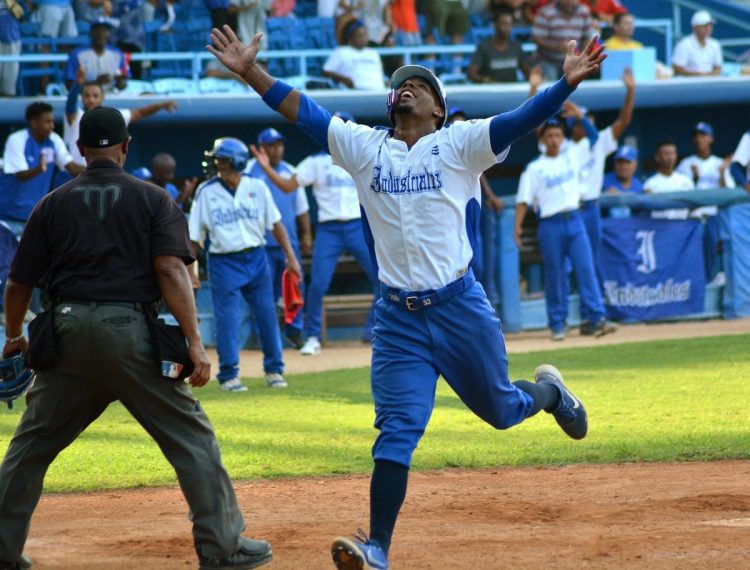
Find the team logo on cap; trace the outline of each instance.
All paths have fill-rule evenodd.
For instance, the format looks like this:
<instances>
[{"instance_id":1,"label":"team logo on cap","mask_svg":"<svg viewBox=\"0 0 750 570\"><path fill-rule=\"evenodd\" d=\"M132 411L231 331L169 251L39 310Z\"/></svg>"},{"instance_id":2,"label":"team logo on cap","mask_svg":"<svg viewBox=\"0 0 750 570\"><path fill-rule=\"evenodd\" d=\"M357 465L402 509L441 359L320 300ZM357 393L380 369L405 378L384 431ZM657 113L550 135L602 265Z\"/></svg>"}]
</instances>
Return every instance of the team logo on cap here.
<instances>
[{"instance_id":1,"label":"team logo on cap","mask_svg":"<svg viewBox=\"0 0 750 570\"><path fill-rule=\"evenodd\" d=\"M100 139L99 142L100 146L106 146L109 144L109 140L107 139Z\"/></svg>"}]
</instances>

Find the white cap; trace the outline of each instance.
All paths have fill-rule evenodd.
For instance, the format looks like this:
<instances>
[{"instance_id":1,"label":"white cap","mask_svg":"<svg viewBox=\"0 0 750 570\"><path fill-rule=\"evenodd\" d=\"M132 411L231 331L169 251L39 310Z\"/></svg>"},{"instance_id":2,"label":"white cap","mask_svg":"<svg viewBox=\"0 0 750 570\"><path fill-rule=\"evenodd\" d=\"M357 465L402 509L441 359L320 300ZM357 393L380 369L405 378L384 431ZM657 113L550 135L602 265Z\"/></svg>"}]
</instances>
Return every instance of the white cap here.
<instances>
[{"instance_id":1,"label":"white cap","mask_svg":"<svg viewBox=\"0 0 750 570\"><path fill-rule=\"evenodd\" d=\"M715 23L715 21L709 12L705 10L699 10L692 15L691 22L691 26L701 26L709 24Z\"/></svg>"}]
</instances>

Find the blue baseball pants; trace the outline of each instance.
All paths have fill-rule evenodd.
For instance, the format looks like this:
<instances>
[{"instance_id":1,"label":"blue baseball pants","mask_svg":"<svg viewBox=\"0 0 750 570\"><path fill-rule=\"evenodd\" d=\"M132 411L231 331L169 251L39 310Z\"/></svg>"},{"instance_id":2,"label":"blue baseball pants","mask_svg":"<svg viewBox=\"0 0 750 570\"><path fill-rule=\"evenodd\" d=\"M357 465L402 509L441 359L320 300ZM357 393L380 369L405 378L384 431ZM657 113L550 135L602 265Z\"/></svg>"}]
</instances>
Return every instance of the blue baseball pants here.
<instances>
[{"instance_id":1,"label":"blue baseball pants","mask_svg":"<svg viewBox=\"0 0 750 570\"><path fill-rule=\"evenodd\" d=\"M603 284L600 255L600 248L602 236L601 219L601 215L599 205L599 200L589 200L582 203L581 216L585 227L591 250L591 254L598 283L601 291ZM588 308L581 303L581 321L596 322L595 315L589 314Z\"/></svg>"}]
</instances>

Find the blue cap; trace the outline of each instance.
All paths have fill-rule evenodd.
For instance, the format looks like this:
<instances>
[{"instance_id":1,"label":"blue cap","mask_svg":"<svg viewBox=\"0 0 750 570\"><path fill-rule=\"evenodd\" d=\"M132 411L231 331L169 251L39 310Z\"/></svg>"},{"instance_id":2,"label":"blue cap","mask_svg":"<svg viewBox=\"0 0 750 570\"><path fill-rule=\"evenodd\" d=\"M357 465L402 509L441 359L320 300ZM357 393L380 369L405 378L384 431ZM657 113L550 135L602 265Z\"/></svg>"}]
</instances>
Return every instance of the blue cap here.
<instances>
[{"instance_id":1,"label":"blue cap","mask_svg":"<svg viewBox=\"0 0 750 570\"><path fill-rule=\"evenodd\" d=\"M631 146L624 145L618 148L614 156L615 160L623 160L631 162L637 161L638 157L638 151Z\"/></svg>"},{"instance_id":2,"label":"blue cap","mask_svg":"<svg viewBox=\"0 0 750 570\"><path fill-rule=\"evenodd\" d=\"M466 113L462 107L456 106L454 106L449 108L447 116L447 119L450 120L454 115L459 114L466 116Z\"/></svg>"},{"instance_id":3,"label":"blue cap","mask_svg":"<svg viewBox=\"0 0 750 570\"><path fill-rule=\"evenodd\" d=\"M272 144L278 141L286 141L285 137L278 131L274 128L268 128L260 132L257 139L258 144Z\"/></svg>"},{"instance_id":4,"label":"blue cap","mask_svg":"<svg viewBox=\"0 0 750 570\"><path fill-rule=\"evenodd\" d=\"M694 127L692 132L694 133L699 132L713 137L713 130L712 126L708 123L704 122L698 122Z\"/></svg>"},{"instance_id":5,"label":"blue cap","mask_svg":"<svg viewBox=\"0 0 750 570\"><path fill-rule=\"evenodd\" d=\"M131 173L132 175L142 180L149 180L152 178L152 174L150 170L146 167L140 167L135 169Z\"/></svg>"},{"instance_id":6,"label":"blue cap","mask_svg":"<svg viewBox=\"0 0 750 570\"><path fill-rule=\"evenodd\" d=\"M345 122L351 121L352 122L356 122L354 116L349 113L345 111L337 111L332 115L341 119Z\"/></svg>"},{"instance_id":7,"label":"blue cap","mask_svg":"<svg viewBox=\"0 0 750 570\"><path fill-rule=\"evenodd\" d=\"M565 118L566 125L568 129L572 129L573 126L581 120L576 117L570 116ZM579 105L579 108L583 116L586 116L589 112L587 108Z\"/></svg>"}]
</instances>

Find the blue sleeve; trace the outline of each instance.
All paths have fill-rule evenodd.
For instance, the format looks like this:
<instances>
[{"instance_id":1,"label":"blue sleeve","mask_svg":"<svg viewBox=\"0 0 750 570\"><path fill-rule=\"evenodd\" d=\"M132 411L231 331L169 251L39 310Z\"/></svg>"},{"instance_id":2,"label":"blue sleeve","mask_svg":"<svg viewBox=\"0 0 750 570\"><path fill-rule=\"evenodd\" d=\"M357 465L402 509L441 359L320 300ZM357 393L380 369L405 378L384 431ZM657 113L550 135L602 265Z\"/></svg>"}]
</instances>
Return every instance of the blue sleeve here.
<instances>
[{"instance_id":1,"label":"blue sleeve","mask_svg":"<svg viewBox=\"0 0 750 570\"><path fill-rule=\"evenodd\" d=\"M330 113L304 94L300 92L300 98L297 116L297 126L317 143L326 153L330 153L328 142L328 130L332 117Z\"/></svg>"},{"instance_id":2,"label":"blue sleeve","mask_svg":"<svg viewBox=\"0 0 750 570\"><path fill-rule=\"evenodd\" d=\"M560 111L563 103L573 91L563 78L544 91L531 98L514 110L492 117L490 125L490 137L492 149L495 154L499 154L518 139L527 134Z\"/></svg>"},{"instance_id":3,"label":"blue sleeve","mask_svg":"<svg viewBox=\"0 0 750 570\"><path fill-rule=\"evenodd\" d=\"M77 113L78 109L78 98L80 94L81 90L81 86L78 82L74 82L68 94L65 110L66 114L73 115Z\"/></svg>"},{"instance_id":4,"label":"blue sleeve","mask_svg":"<svg viewBox=\"0 0 750 570\"><path fill-rule=\"evenodd\" d=\"M79 55L79 49L77 49L70 53L70 54L66 64L65 73L65 79L68 80L75 81L77 73L79 66L78 53Z\"/></svg>"},{"instance_id":5,"label":"blue sleeve","mask_svg":"<svg viewBox=\"0 0 750 570\"><path fill-rule=\"evenodd\" d=\"M591 148L595 144L599 137L599 132L593 124L587 117L583 116L580 120L580 122L584 129L587 138L589 139Z\"/></svg>"},{"instance_id":6,"label":"blue sleeve","mask_svg":"<svg viewBox=\"0 0 750 570\"><path fill-rule=\"evenodd\" d=\"M746 167L735 161L731 163L730 168L730 172L736 183L740 187L744 188L747 183L746 171Z\"/></svg>"}]
</instances>

